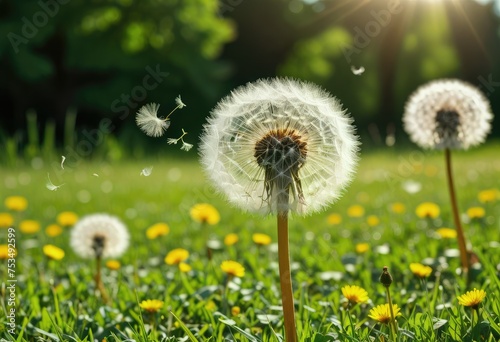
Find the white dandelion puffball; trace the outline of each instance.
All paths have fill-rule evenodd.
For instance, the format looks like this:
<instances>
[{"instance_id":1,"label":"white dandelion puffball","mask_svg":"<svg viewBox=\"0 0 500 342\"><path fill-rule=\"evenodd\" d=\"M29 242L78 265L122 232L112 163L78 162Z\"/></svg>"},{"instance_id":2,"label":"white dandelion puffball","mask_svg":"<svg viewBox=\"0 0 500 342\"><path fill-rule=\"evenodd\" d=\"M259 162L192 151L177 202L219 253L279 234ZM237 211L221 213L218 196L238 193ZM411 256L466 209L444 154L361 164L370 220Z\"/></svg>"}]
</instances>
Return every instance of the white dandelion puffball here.
<instances>
[{"instance_id":1,"label":"white dandelion puffball","mask_svg":"<svg viewBox=\"0 0 500 342\"><path fill-rule=\"evenodd\" d=\"M218 103L211 113L201 138L200 156L206 173L218 190L226 195L230 202L245 210L264 214L294 212L301 214L308 214L324 208L340 197L342 191L351 180L357 161L358 140L354 133L351 118L346 114L338 100L314 84L286 78L277 78L268 80L261 80L239 87Z\"/></svg>"},{"instance_id":2,"label":"white dandelion puffball","mask_svg":"<svg viewBox=\"0 0 500 342\"><path fill-rule=\"evenodd\" d=\"M409 135L411 140L423 148L446 149L465 149L483 142L490 130L490 122L493 117L488 100L477 88L463 81L451 79L445 79L430 82L418 88L410 97L406 104L403 119L404 128Z\"/></svg>"},{"instance_id":3,"label":"white dandelion puffball","mask_svg":"<svg viewBox=\"0 0 500 342\"><path fill-rule=\"evenodd\" d=\"M123 222L116 217L106 214L92 214L83 217L76 223L71 232L70 239L70 243L73 250L82 258L93 258L100 257L105 258L122 256L129 244L129 234L127 229Z\"/></svg>"},{"instance_id":4,"label":"white dandelion puffball","mask_svg":"<svg viewBox=\"0 0 500 342\"><path fill-rule=\"evenodd\" d=\"M158 118L157 114L159 109L160 104L152 103L151 104L147 104L141 107L137 113L136 118L136 123L141 130L149 136L154 137L159 137L163 135L170 125L170 121L167 119Z\"/></svg>"}]
</instances>

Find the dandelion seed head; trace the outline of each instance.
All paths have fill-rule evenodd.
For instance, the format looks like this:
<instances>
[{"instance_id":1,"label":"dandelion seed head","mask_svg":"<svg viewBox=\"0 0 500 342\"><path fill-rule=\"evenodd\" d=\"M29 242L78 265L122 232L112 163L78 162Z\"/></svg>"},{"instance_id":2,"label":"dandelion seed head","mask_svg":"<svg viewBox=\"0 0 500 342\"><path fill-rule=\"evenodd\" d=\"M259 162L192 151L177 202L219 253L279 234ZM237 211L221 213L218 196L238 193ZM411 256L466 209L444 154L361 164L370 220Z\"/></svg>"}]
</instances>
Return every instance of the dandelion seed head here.
<instances>
[{"instance_id":1,"label":"dandelion seed head","mask_svg":"<svg viewBox=\"0 0 500 342\"><path fill-rule=\"evenodd\" d=\"M136 122L139 128L145 133L149 136L155 137L159 137L163 135L165 131L169 128L170 124L170 120L165 120L157 117L157 113L159 108L159 104L151 103L152 104L147 104L141 107L137 113L136 118Z\"/></svg>"},{"instance_id":2,"label":"dandelion seed head","mask_svg":"<svg viewBox=\"0 0 500 342\"><path fill-rule=\"evenodd\" d=\"M238 88L220 102L212 112L201 139L201 160L207 174L218 188L234 204L245 210L266 214L288 211L306 214L320 210L339 198L346 185L350 182L357 160L358 141L353 132L352 120L346 114L338 100L315 85L291 79L258 80Z\"/></svg>"},{"instance_id":3,"label":"dandelion seed head","mask_svg":"<svg viewBox=\"0 0 500 342\"><path fill-rule=\"evenodd\" d=\"M116 217L106 214L92 214L83 217L76 223L71 232L70 239L70 243L72 248L76 254L83 258L93 258L100 257L104 258L117 257L121 256L125 251L129 244L129 234L125 225Z\"/></svg>"},{"instance_id":4,"label":"dandelion seed head","mask_svg":"<svg viewBox=\"0 0 500 342\"><path fill-rule=\"evenodd\" d=\"M451 79L431 81L417 89L410 97L406 104L403 119L404 127L411 140L423 148L444 149L465 149L483 142L490 130L490 123L493 117L489 103L485 96L475 87L463 81Z\"/></svg>"}]
</instances>

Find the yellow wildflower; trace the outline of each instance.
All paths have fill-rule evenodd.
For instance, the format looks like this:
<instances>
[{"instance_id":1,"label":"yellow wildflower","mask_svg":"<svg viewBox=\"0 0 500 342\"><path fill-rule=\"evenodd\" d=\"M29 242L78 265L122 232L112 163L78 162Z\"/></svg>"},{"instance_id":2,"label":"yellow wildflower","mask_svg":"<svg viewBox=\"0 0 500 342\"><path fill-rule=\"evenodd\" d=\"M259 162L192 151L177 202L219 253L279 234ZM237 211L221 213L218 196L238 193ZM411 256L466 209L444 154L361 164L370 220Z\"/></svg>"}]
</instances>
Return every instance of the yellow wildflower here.
<instances>
[{"instance_id":1,"label":"yellow wildflower","mask_svg":"<svg viewBox=\"0 0 500 342\"><path fill-rule=\"evenodd\" d=\"M419 263L410 263L410 269L414 275L415 275L420 278L425 278L429 276L432 272L432 268L429 266L424 265Z\"/></svg>"},{"instance_id":2,"label":"yellow wildflower","mask_svg":"<svg viewBox=\"0 0 500 342\"><path fill-rule=\"evenodd\" d=\"M416 211L416 215L420 218L436 218L438 217L440 213L440 209L438 205L434 203L430 202L425 202L417 206Z\"/></svg>"},{"instance_id":3,"label":"yellow wildflower","mask_svg":"<svg viewBox=\"0 0 500 342\"><path fill-rule=\"evenodd\" d=\"M336 213L331 213L333 214L328 215L327 220L328 224L333 225L337 225L341 223L342 221L342 217L341 215Z\"/></svg>"},{"instance_id":4,"label":"yellow wildflower","mask_svg":"<svg viewBox=\"0 0 500 342\"><path fill-rule=\"evenodd\" d=\"M347 285L341 288L342 293L347 300L352 303L364 303L368 301L369 299L368 294L366 290L358 286L354 285Z\"/></svg>"},{"instance_id":5,"label":"yellow wildflower","mask_svg":"<svg viewBox=\"0 0 500 342\"><path fill-rule=\"evenodd\" d=\"M404 213L406 210L404 203L396 202L391 205L391 210L393 213L400 214Z\"/></svg>"},{"instance_id":6,"label":"yellow wildflower","mask_svg":"<svg viewBox=\"0 0 500 342\"><path fill-rule=\"evenodd\" d=\"M169 226L165 223L156 223L150 227L146 230L146 234L147 238L151 240L161 236L165 236L165 235L169 234L170 230Z\"/></svg>"},{"instance_id":7,"label":"yellow wildflower","mask_svg":"<svg viewBox=\"0 0 500 342\"><path fill-rule=\"evenodd\" d=\"M380 219L375 215L369 215L367 218L367 224L371 227L378 225L380 223Z\"/></svg>"},{"instance_id":8,"label":"yellow wildflower","mask_svg":"<svg viewBox=\"0 0 500 342\"><path fill-rule=\"evenodd\" d=\"M149 299L147 300L143 300L139 305L141 308L149 313L155 313L162 309L164 305L164 302L159 300L154 299L154 300Z\"/></svg>"},{"instance_id":9,"label":"yellow wildflower","mask_svg":"<svg viewBox=\"0 0 500 342\"><path fill-rule=\"evenodd\" d=\"M191 271L192 269L192 267L188 264L184 262L180 262L178 265L180 271L184 273L187 273Z\"/></svg>"},{"instance_id":10,"label":"yellow wildflower","mask_svg":"<svg viewBox=\"0 0 500 342\"><path fill-rule=\"evenodd\" d=\"M238 316L240 314L241 310L239 306L233 306L231 309L231 314L234 316Z\"/></svg>"},{"instance_id":11,"label":"yellow wildflower","mask_svg":"<svg viewBox=\"0 0 500 342\"><path fill-rule=\"evenodd\" d=\"M78 220L78 216L76 213L69 211L63 211L57 215L56 220L59 224L60 225L64 227L70 227L74 225Z\"/></svg>"},{"instance_id":12,"label":"yellow wildflower","mask_svg":"<svg viewBox=\"0 0 500 342\"><path fill-rule=\"evenodd\" d=\"M5 199L4 203L6 208L13 211L25 211L28 205L28 202L26 198L21 196L10 196Z\"/></svg>"},{"instance_id":13,"label":"yellow wildflower","mask_svg":"<svg viewBox=\"0 0 500 342\"><path fill-rule=\"evenodd\" d=\"M485 209L481 207L470 207L472 208L468 208L466 213L470 219L479 219L484 217L485 215Z\"/></svg>"},{"instance_id":14,"label":"yellow wildflower","mask_svg":"<svg viewBox=\"0 0 500 342\"><path fill-rule=\"evenodd\" d=\"M368 316L373 319L379 322L384 324L388 324L391 320L391 316L389 304L381 304L371 309L369 314ZM393 304L393 310L395 317L401 316L400 309L397 304Z\"/></svg>"},{"instance_id":15,"label":"yellow wildflower","mask_svg":"<svg viewBox=\"0 0 500 342\"><path fill-rule=\"evenodd\" d=\"M359 205L351 205L347 210L347 215L352 218L362 217L364 215L365 211L363 206Z\"/></svg>"},{"instance_id":16,"label":"yellow wildflower","mask_svg":"<svg viewBox=\"0 0 500 342\"><path fill-rule=\"evenodd\" d=\"M237 234L231 233L229 234L227 234L224 239L224 243L226 246L230 246L233 245L238 242L239 238Z\"/></svg>"},{"instance_id":17,"label":"yellow wildflower","mask_svg":"<svg viewBox=\"0 0 500 342\"><path fill-rule=\"evenodd\" d=\"M110 260L106 261L106 267L111 270L119 270L121 267L121 263L117 260Z\"/></svg>"},{"instance_id":18,"label":"yellow wildflower","mask_svg":"<svg viewBox=\"0 0 500 342\"><path fill-rule=\"evenodd\" d=\"M235 261L227 260L228 261L223 261L221 265L221 269L227 274L230 276L241 277L243 277L245 273L245 270L243 266L239 263Z\"/></svg>"},{"instance_id":19,"label":"yellow wildflower","mask_svg":"<svg viewBox=\"0 0 500 342\"><path fill-rule=\"evenodd\" d=\"M436 231L439 236L444 239L452 239L457 237L457 233L455 229L449 228L440 228L436 230Z\"/></svg>"},{"instance_id":20,"label":"yellow wildflower","mask_svg":"<svg viewBox=\"0 0 500 342\"><path fill-rule=\"evenodd\" d=\"M458 297L459 304L465 306L470 307L473 309L477 309L486 296L486 292L483 290L477 290L475 287L473 291L469 291L466 293Z\"/></svg>"},{"instance_id":21,"label":"yellow wildflower","mask_svg":"<svg viewBox=\"0 0 500 342\"><path fill-rule=\"evenodd\" d=\"M189 256L189 252L185 249L181 248L177 248L169 252L165 258L165 263L169 265L177 265L182 262L186 260Z\"/></svg>"},{"instance_id":22,"label":"yellow wildflower","mask_svg":"<svg viewBox=\"0 0 500 342\"><path fill-rule=\"evenodd\" d=\"M65 254L64 250L56 246L49 244L44 246L43 247L43 252L45 256L52 260L60 260L64 258Z\"/></svg>"},{"instance_id":23,"label":"yellow wildflower","mask_svg":"<svg viewBox=\"0 0 500 342\"><path fill-rule=\"evenodd\" d=\"M355 245L355 249L357 253L362 254L368 251L370 247L368 243L359 243Z\"/></svg>"},{"instance_id":24,"label":"yellow wildflower","mask_svg":"<svg viewBox=\"0 0 500 342\"><path fill-rule=\"evenodd\" d=\"M9 255L9 249L8 245L4 244L2 245L0 245L0 260L7 259L11 258L12 256L13 255ZM14 248L14 258L17 254L17 252Z\"/></svg>"},{"instance_id":25,"label":"yellow wildflower","mask_svg":"<svg viewBox=\"0 0 500 342\"><path fill-rule=\"evenodd\" d=\"M190 215L192 219L196 222L203 223L208 223L209 225L213 225L217 224L220 220L220 215L216 208L209 204L205 203L201 203L193 206L190 210Z\"/></svg>"},{"instance_id":26,"label":"yellow wildflower","mask_svg":"<svg viewBox=\"0 0 500 342\"><path fill-rule=\"evenodd\" d=\"M46 227L45 232L49 237L55 237L61 234L62 234L63 230L62 227L56 224L50 224L50 225Z\"/></svg>"},{"instance_id":27,"label":"yellow wildflower","mask_svg":"<svg viewBox=\"0 0 500 342\"><path fill-rule=\"evenodd\" d=\"M12 215L8 213L0 213L0 228L5 228L12 227L13 223L14 223L14 219Z\"/></svg>"},{"instance_id":28,"label":"yellow wildflower","mask_svg":"<svg viewBox=\"0 0 500 342\"><path fill-rule=\"evenodd\" d=\"M34 220L24 220L20 222L19 227L20 231L26 234L30 234L38 232L41 228L40 229L40 224L38 221Z\"/></svg>"},{"instance_id":29,"label":"yellow wildflower","mask_svg":"<svg viewBox=\"0 0 500 342\"><path fill-rule=\"evenodd\" d=\"M478 197L479 201L482 203L494 202L498 199L500 198L500 192L498 189L494 188L493 189L489 189L485 190L479 192Z\"/></svg>"},{"instance_id":30,"label":"yellow wildflower","mask_svg":"<svg viewBox=\"0 0 500 342\"><path fill-rule=\"evenodd\" d=\"M260 246L265 246L270 244L271 242L271 238L269 235L261 233L256 233L252 235L252 239L254 243Z\"/></svg>"}]
</instances>

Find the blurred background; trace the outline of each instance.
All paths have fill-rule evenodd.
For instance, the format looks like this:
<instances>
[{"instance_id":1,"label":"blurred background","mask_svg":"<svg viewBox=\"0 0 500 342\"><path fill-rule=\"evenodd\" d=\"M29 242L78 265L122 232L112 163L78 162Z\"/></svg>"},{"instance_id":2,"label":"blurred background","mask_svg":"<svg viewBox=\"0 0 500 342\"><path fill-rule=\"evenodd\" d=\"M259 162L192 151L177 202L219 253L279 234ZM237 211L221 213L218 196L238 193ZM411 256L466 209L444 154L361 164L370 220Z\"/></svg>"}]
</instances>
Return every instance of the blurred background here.
<instances>
[{"instance_id":1,"label":"blurred background","mask_svg":"<svg viewBox=\"0 0 500 342\"><path fill-rule=\"evenodd\" d=\"M17 156L32 157L57 152L63 154L75 153L86 158L98 155L113 159L145 156L163 151L180 153L177 148L169 147L164 138L148 138L136 127L134 117L140 106L152 102L160 103L160 116L165 116L176 106L175 99L179 94L187 107L174 112L167 137L180 137L182 127L189 133L184 139L196 146L205 118L217 101L235 87L263 77L288 76L318 83L339 98L352 115L366 147L408 143L400 123L406 98L420 85L430 80L448 77L459 78L479 87L490 100L494 113L500 113L500 1L476 0L219 0L2 0L0 4L0 88L1 113L0 124L1 163L11 163ZM500 129L497 118L489 139L499 135Z\"/></svg>"}]
</instances>

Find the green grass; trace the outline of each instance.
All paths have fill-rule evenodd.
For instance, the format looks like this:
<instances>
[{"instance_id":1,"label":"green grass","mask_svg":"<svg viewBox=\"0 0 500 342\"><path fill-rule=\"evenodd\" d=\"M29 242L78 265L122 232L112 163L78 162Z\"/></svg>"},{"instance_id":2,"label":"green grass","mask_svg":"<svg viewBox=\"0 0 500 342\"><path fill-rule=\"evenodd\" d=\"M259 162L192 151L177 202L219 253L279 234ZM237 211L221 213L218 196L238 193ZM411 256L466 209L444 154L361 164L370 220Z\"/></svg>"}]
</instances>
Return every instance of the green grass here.
<instances>
[{"instance_id":1,"label":"green grass","mask_svg":"<svg viewBox=\"0 0 500 342\"><path fill-rule=\"evenodd\" d=\"M250 237L257 232L269 234L276 242L275 219L246 214L226 203L208 184L196 160L163 158L136 161L67 163L62 171L59 160L35 159L26 166L0 169L0 201L13 194L28 198L29 208L16 216L16 241L18 252L16 260L16 326L14 335L8 334L7 261L3 259L0 274L3 280L0 314L0 336L16 341L158 341L281 341L283 332L276 245L257 247ZM483 148L453 154L459 206L463 214L468 207L481 206L487 211L484 218L465 222L466 237L481 261L481 266L472 270L470 285L456 271L460 265L458 256L451 256L450 250L457 249L456 241L436 238L435 229L453 226L445 178L443 153L414 150L387 150L362 153L360 166L355 179L340 201L325 212L304 218L293 216L290 221L290 241L297 326L300 341L387 341L390 335L389 328L367 317L372 306L386 303L385 289L377 280L386 265L395 280L390 288L393 302L401 308L398 341L496 341L500 339L500 284L498 276L499 250L500 202L481 204L476 196L480 190L497 187L500 168L499 143L491 143ZM58 237L48 237L43 230L63 211L75 211L79 216L99 212L106 212L120 217L127 225L132 237L131 247L120 260L122 267L117 271L103 269L104 284L113 300L109 305L103 305L93 283L94 264L75 255L69 247L69 227ZM221 212L221 222L215 226L203 227L191 220L189 213L190 206L202 202L211 203ZM192 271L185 274L162 262L168 251L179 247L189 250ZM474 288L483 289L488 293L477 315L458 304L456 297ZM339 289L346 285L359 285L368 291L370 302L349 309ZM228 284L219 264L226 259L236 260L245 266L246 275ZM207 238L221 241L229 232L238 234L239 240L235 246L215 248L212 260L207 259L204 245ZM417 218L414 211L417 205L427 201L436 202L441 208L440 217L434 220ZM170 227L170 234L154 240L147 240L145 230L156 222L166 222ZM410 262L422 262L430 265L434 270L429 278L420 281L409 269ZM66 255L61 261L47 260L41 248L48 243L64 248ZM141 310L138 303L146 299L159 299L165 302L163 309L152 315ZM39 221L43 229L35 234L23 234L17 227L24 218ZM345 212L352 204L361 204L365 210L363 217L349 218ZM421 191L411 194L403 190L403 184L411 180L421 185ZM407 208L404 214L393 214L389 206L400 201ZM341 214L342 223L329 226L327 218L330 213ZM356 243L369 243L370 250L363 254L355 254ZM55 185L63 185L55 191L46 189L47 173ZM141 169L151 165L155 167L149 177L140 176ZM369 227L366 218L371 215L377 216L381 223ZM7 229L0 229L0 245L7 242ZM235 316L230 312L233 306L240 307L241 313Z\"/></svg>"}]
</instances>

